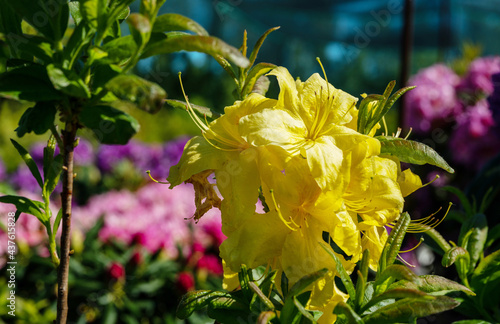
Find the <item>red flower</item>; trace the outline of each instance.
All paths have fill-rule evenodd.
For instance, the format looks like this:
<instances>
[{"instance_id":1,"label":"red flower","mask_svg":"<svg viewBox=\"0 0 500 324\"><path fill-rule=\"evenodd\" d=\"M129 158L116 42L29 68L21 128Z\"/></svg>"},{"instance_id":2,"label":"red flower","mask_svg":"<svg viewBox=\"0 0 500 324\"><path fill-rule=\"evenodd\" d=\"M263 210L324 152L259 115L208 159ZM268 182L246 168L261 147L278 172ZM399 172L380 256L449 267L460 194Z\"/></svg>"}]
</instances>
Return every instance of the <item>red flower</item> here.
<instances>
[{"instance_id":1,"label":"red flower","mask_svg":"<svg viewBox=\"0 0 500 324\"><path fill-rule=\"evenodd\" d=\"M184 271L179 273L175 285L178 290L183 294L194 289L195 283L194 278L192 274Z\"/></svg>"},{"instance_id":2,"label":"red flower","mask_svg":"<svg viewBox=\"0 0 500 324\"><path fill-rule=\"evenodd\" d=\"M124 266L117 262L112 262L108 269L108 273L107 273L110 278L116 280L121 280L125 278L125 271Z\"/></svg>"}]
</instances>

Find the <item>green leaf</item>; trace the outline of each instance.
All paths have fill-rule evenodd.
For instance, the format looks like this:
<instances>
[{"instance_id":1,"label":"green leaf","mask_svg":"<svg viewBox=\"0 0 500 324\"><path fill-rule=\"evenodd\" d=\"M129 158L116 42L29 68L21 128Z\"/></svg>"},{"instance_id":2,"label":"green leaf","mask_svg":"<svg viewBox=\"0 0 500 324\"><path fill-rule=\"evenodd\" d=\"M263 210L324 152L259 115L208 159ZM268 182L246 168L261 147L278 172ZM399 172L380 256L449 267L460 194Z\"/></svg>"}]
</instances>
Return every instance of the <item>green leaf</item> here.
<instances>
[{"instance_id":1,"label":"green leaf","mask_svg":"<svg viewBox=\"0 0 500 324\"><path fill-rule=\"evenodd\" d=\"M18 127L15 130L18 137L23 137L27 133L33 132L38 135L44 134L54 123L55 117L57 110L54 104L50 102L37 102L35 106L26 110L21 117Z\"/></svg>"},{"instance_id":2,"label":"green leaf","mask_svg":"<svg viewBox=\"0 0 500 324\"><path fill-rule=\"evenodd\" d=\"M232 299L232 296L228 293L216 291L202 290L195 291L189 292L183 296L178 306L176 314L180 319L185 319L189 317L194 311L200 310L207 306L213 299L222 298L227 298Z\"/></svg>"},{"instance_id":3,"label":"green leaf","mask_svg":"<svg viewBox=\"0 0 500 324\"><path fill-rule=\"evenodd\" d=\"M417 280L418 278L412 271L405 266L401 265L392 264L382 271L379 275L374 284L376 286L386 283L386 287L388 280L391 282L395 280L405 280L413 282Z\"/></svg>"},{"instance_id":4,"label":"green leaf","mask_svg":"<svg viewBox=\"0 0 500 324\"><path fill-rule=\"evenodd\" d=\"M128 17L127 22L129 26L129 29L132 35L135 42L138 46L141 46L147 42L152 28L149 19L145 16L137 13L133 13Z\"/></svg>"},{"instance_id":5,"label":"green leaf","mask_svg":"<svg viewBox=\"0 0 500 324\"><path fill-rule=\"evenodd\" d=\"M470 264L469 269L474 269L479 259L483 254L484 249L488 234L488 227L486 217L484 214L476 214L466 222L468 227L470 228L466 248L469 253L470 257Z\"/></svg>"},{"instance_id":6,"label":"green leaf","mask_svg":"<svg viewBox=\"0 0 500 324\"><path fill-rule=\"evenodd\" d=\"M128 36L121 37L108 42L102 46L102 50L108 53L108 56L102 59L101 62L104 64L108 64L112 63L116 64L121 65L125 64L134 55L137 50L137 45L131 35L126 35Z\"/></svg>"},{"instance_id":7,"label":"green leaf","mask_svg":"<svg viewBox=\"0 0 500 324\"><path fill-rule=\"evenodd\" d=\"M187 35L179 35L181 36L168 37L162 40L148 44L141 58L145 58L156 55L177 52L183 50L200 52L208 54L212 56L220 55L228 59L238 66L245 68L249 66L250 63L248 59L241 54L237 49L229 45L217 38L209 36Z\"/></svg>"},{"instance_id":8,"label":"green leaf","mask_svg":"<svg viewBox=\"0 0 500 324\"><path fill-rule=\"evenodd\" d=\"M253 296L257 296L260 300L265 306L266 307L271 310L274 309L274 305L273 304L269 299L259 288L255 283L256 282L249 282L248 284L251 291L256 295Z\"/></svg>"},{"instance_id":9,"label":"green leaf","mask_svg":"<svg viewBox=\"0 0 500 324\"><path fill-rule=\"evenodd\" d=\"M285 301L282 309L280 315L280 322L283 323L297 324L300 323L300 319L302 318L302 314L297 307L296 300L302 304L307 304L311 294L311 291L307 291L297 296L288 295Z\"/></svg>"},{"instance_id":10,"label":"green leaf","mask_svg":"<svg viewBox=\"0 0 500 324\"><path fill-rule=\"evenodd\" d=\"M454 171L440 155L430 147L422 143L388 136L377 136L376 138L381 142L381 154L385 154L395 156L403 162L421 165L428 163L429 164L434 165L443 169L450 173L454 173Z\"/></svg>"},{"instance_id":11,"label":"green leaf","mask_svg":"<svg viewBox=\"0 0 500 324\"><path fill-rule=\"evenodd\" d=\"M47 67L47 72L50 79L55 88L68 95L71 96L83 98L90 98L90 90L81 78L74 71L61 68L57 67L53 64L49 64Z\"/></svg>"},{"instance_id":12,"label":"green leaf","mask_svg":"<svg viewBox=\"0 0 500 324\"><path fill-rule=\"evenodd\" d=\"M62 217L62 208L60 208L57 215L53 225L53 232L54 234L57 233L58 229L59 228Z\"/></svg>"},{"instance_id":13,"label":"green leaf","mask_svg":"<svg viewBox=\"0 0 500 324\"><path fill-rule=\"evenodd\" d=\"M84 126L92 130L97 139L103 144L126 144L133 135L139 131L139 124L135 118L119 110L109 106L98 105L84 108L80 115L80 120Z\"/></svg>"},{"instance_id":14,"label":"green leaf","mask_svg":"<svg viewBox=\"0 0 500 324\"><path fill-rule=\"evenodd\" d=\"M334 309L334 314L341 315L343 314L346 318L349 324L364 324L364 322L360 316L347 304L346 303L342 301L338 303Z\"/></svg>"},{"instance_id":15,"label":"green leaf","mask_svg":"<svg viewBox=\"0 0 500 324\"><path fill-rule=\"evenodd\" d=\"M44 197L50 197L51 194L55 189L59 180L63 168L63 158L61 154L58 154L53 160L50 165L48 169L48 173L45 174L45 179L43 187L43 193Z\"/></svg>"},{"instance_id":16,"label":"green leaf","mask_svg":"<svg viewBox=\"0 0 500 324\"><path fill-rule=\"evenodd\" d=\"M460 291L472 296L475 295L473 291L466 287L456 282L440 276L434 275L421 275L415 282L419 290L434 295L442 295L446 294L450 292L456 292Z\"/></svg>"},{"instance_id":17,"label":"green leaf","mask_svg":"<svg viewBox=\"0 0 500 324\"><path fill-rule=\"evenodd\" d=\"M71 69L75 63L78 59L83 49L88 45L95 35L95 31L91 29L88 25L84 23L79 23L76 27L70 37L63 51L64 61L64 67Z\"/></svg>"},{"instance_id":18,"label":"green leaf","mask_svg":"<svg viewBox=\"0 0 500 324\"><path fill-rule=\"evenodd\" d=\"M80 1L74 1L68 3L70 13L75 23L75 25L79 25L82 19L83 19L82 14L80 11Z\"/></svg>"},{"instance_id":19,"label":"green leaf","mask_svg":"<svg viewBox=\"0 0 500 324\"><path fill-rule=\"evenodd\" d=\"M52 45L50 41L43 37L31 35L22 35L23 41L19 40L18 49L30 55L32 55L42 60L46 63L50 63L52 60L53 52Z\"/></svg>"},{"instance_id":20,"label":"green leaf","mask_svg":"<svg viewBox=\"0 0 500 324\"><path fill-rule=\"evenodd\" d=\"M311 314L295 296L292 298L295 306L299 312L303 316L312 323L316 324L317 323Z\"/></svg>"},{"instance_id":21,"label":"green leaf","mask_svg":"<svg viewBox=\"0 0 500 324\"><path fill-rule=\"evenodd\" d=\"M485 243L486 248L490 247L494 242L500 238L500 224L496 224L492 229L488 231L488 236L486 244Z\"/></svg>"},{"instance_id":22,"label":"green leaf","mask_svg":"<svg viewBox=\"0 0 500 324\"><path fill-rule=\"evenodd\" d=\"M383 307L372 313L362 318L366 324L380 324L399 323L404 322L409 323L414 319L427 316L455 308L460 303L452 298L444 296L439 296L431 299L413 298L405 298Z\"/></svg>"},{"instance_id":23,"label":"green leaf","mask_svg":"<svg viewBox=\"0 0 500 324\"><path fill-rule=\"evenodd\" d=\"M445 253L442 260L442 264L444 267L448 267L452 265L458 260L462 258L466 259L466 262L468 265L470 258L468 251L463 248L459 246L455 246L446 251Z\"/></svg>"},{"instance_id":24,"label":"green leaf","mask_svg":"<svg viewBox=\"0 0 500 324\"><path fill-rule=\"evenodd\" d=\"M31 200L25 197L9 195L0 197L0 202L15 205L17 211L22 212L33 215L39 219L43 224L47 224L49 220L49 215L46 215L43 211L45 206L42 202Z\"/></svg>"},{"instance_id":25,"label":"green leaf","mask_svg":"<svg viewBox=\"0 0 500 324\"><path fill-rule=\"evenodd\" d=\"M105 86L105 88L113 93L117 98L134 103L140 109L150 113L156 113L162 108L164 100L168 94L157 84L146 80L134 75L119 75L109 81Z\"/></svg>"},{"instance_id":26,"label":"green leaf","mask_svg":"<svg viewBox=\"0 0 500 324\"><path fill-rule=\"evenodd\" d=\"M38 185L39 183L40 188L43 188L43 181L37 166L35 162L32 158L31 156L25 148L13 139L10 139L12 143L25 163L27 165L33 176L37 181Z\"/></svg>"},{"instance_id":27,"label":"green leaf","mask_svg":"<svg viewBox=\"0 0 500 324\"><path fill-rule=\"evenodd\" d=\"M100 29L104 27L103 25L105 22L108 7L105 0L80 0L80 13L82 17L87 23L91 27L96 30Z\"/></svg>"},{"instance_id":28,"label":"green leaf","mask_svg":"<svg viewBox=\"0 0 500 324\"><path fill-rule=\"evenodd\" d=\"M411 219L408 213L404 212L400 217L397 222L393 227L391 232L389 235L384 248L381 255L379 263L379 271L377 276L386 269L386 268L394 263L400 250L402 243L408 227L410 223Z\"/></svg>"},{"instance_id":29,"label":"green leaf","mask_svg":"<svg viewBox=\"0 0 500 324\"><path fill-rule=\"evenodd\" d=\"M173 31L186 30L191 31L198 35L203 36L208 36L208 33L203 27L193 20L184 16L178 14L172 13L168 13L156 17L155 22L153 26L153 32L164 32Z\"/></svg>"},{"instance_id":30,"label":"green leaf","mask_svg":"<svg viewBox=\"0 0 500 324\"><path fill-rule=\"evenodd\" d=\"M217 112L207 107L197 105L190 103L191 106L195 112L204 117L206 116L207 118L214 119L219 118L221 115ZM167 99L166 98L165 103L174 108L180 109L184 111L188 110L187 109L187 103L183 101L171 99Z\"/></svg>"},{"instance_id":31,"label":"green leaf","mask_svg":"<svg viewBox=\"0 0 500 324\"><path fill-rule=\"evenodd\" d=\"M245 81L245 85L243 86L242 95L244 97L249 94L253 90L256 83L259 78L275 68L277 66L276 65L268 63L259 63L251 68L249 71Z\"/></svg>"},{"instance_id":32,"label":"green leaf","mask_svg":"<svg viewBox=\"0 0 500 324\"><path fill-rule=\"evenodd\" d=\"M487 321L481 320L462 320L460 321L456 321L452 323L454 324L494 324L492 323Z\"/></svg>"},{"instance_id":33,"label":"green leaf","mask_svg":"<svg viewBox=\"0 0 500 324\"><path fill-rule=\"evenodd\" d=\"M380 302L385 301L391 299L399 299L406 298L419 300L417 299L425 299L434 300L434 297L423 292L415 289L401 288L394 288L372 298L363 308L365 310L370 308Z\"/></svg>"},{"instance_id":34,"label":"green leaf","mask_svg":"<svg viewBox=\"0 0 500 324\"><path fill-rule=\"evenodd\" d=\"M61 93L54 88L51 83L44 66L36 64L30 64L32 65L16 68L4 73L0 74L0 96L19 100L36 101L46 101L57 100L61 98Z\"/></svg>"},{"instance_id":35,"label":"green leaf","mask_svg":"<svg viewBox=\"0 0 500 324\"><path fill-rule=\"evenodd\" d=\"M287 295L287 298L292 298L290 297L296 296L300 294L307 288L316 281L326 275L328 271L329 270L325 268L304 276L300 279L292 286Z\"/></svg>"},{"instance_id":36,"label":"green leaf","mask_svg":"<svg viewBox=\"0 0 500 324\"><path fill-rule=\"evenodd\" d=\"M111 80L122 73L122 69L118 66L113 64L98 64L94 69L92 84L94 89L97 90L104 87Z\"/></svg>"},{"instance_id":37,"label":"green leaf","mask_svg":"<svg viewBox=\"0 0 500 324\"><path fill-rule=\"evenodd\" d=\"M250 55L249 61L250 59L250 65L248 66L252 66L254 64L257 57L259 51L263 43L269 34L274 31L279 29L281 27L275 27L268 29L259 39L256 43Z\"/></svg>"},{"instance_id":38,"label":"green leaf","mask_svg":"<svg viewBox=\"0 0 500 324\"><path fill-rule=\"evenodd\" d=\"M17 1L9 1L7 2L17 14L21 16L25 21L44 35L48 38L52 40L57 40L53 30L53 26L55 15L54 13L48 14L45 9L45 1L19 0ZM54 1L51 5L58 4L58 1Z\"/></svg>"},{"instance_id":39,"label":"green leaf","mask_svg":"<svg viewBox=\"0 0 500 324\"><path fill-rule=\"evenodd\" d=\"M497 250L486 257L481 261L476 269L475 269L470 282L471 286L477 294L477 302L482 307L488 309L497 309L500 302L500 294L497 293L500 289L500 250Z\"/></svg>"}]
</instances>

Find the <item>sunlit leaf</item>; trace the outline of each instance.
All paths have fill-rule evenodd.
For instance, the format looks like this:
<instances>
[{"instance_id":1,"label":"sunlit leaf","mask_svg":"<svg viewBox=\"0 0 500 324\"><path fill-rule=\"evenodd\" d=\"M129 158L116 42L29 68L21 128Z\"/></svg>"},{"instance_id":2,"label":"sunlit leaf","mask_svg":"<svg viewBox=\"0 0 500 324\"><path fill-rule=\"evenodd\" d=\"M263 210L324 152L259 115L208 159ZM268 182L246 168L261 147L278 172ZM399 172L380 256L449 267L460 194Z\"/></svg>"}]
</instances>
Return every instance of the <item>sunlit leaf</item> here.
<instances>
[{"instance_id":1,"label":"sunlit leaf","mask_svg":"<svg viewBox=\"0 0 500 324\"><path fill-rule=\"evenodd\" d=\"M44 214L43 212L45 206L42 202L31 200L25 197L17 196L8 195L4 196L0 196L0 202L8 204L13 204L18 211L26 213L34 216L38 218L43 224L47 223L49 219L49 215Z\"/></svg>"},{"instance_id":2,"label":"sunlit leaf","mask_svg":"<svg viewBox=\"0 0 500 324\"><path fill-rule=\"evenodd\" d=\"M430 147L422 143L389 136L378 136L376 137L381 143L381 154L393 155L403 162L421 165L428 163L429 164L437 166L451 173L455 172L442 157L434 150Z\"/></svg>"},{"instance_id":3,"label":"sunlit leaf","mask_svg":"<svg viewBox=\"0 0 500 324\"><path fill-rule=\"evenodd\" d=\"M211 300L218 298L232 298L230 294L224 292L204 290L199 290L195 291L189 292L183 296L178 306L176 314L180 319L185 319L191 315L194 311L203 309L205 307L209 304Z\"/></svg>"},{"instance_id":4,"label":"sunlit leaf","mask_svg":"<svg viewBox=\"0 0 500 324\"><path fill-rule=\"evenodd\" d=\"M249 60L245 57L235 48L229 45L217 38L209 36L187 35L181 35L183 36L169 37L165 39L148 45L140 58L145 58L156 55L176 52L184 50L187 51L193 51L205 53L215 57L216 55L220 55L231 61L238 66L243 67L249 66Z\"/></svg>"},{"instance_id":5,"label":"sunlit leaf","mask_svg":"<svg viewBox=\"0 0 500 324\"><path fill-rule=\"evenodd\" d=\"M43 186L43 181L37 166L35 162L32 158L31 156L25 148L13 139L10 139L12 143L25 163L28 167L31 173L36 180L40 187L41 189Z\"/></svg>"},{"instance_id":6,"label":"sunlit leaf","mask_svg":"<svg viewBox=\"0 0 500 324\"><path fill-rule=\"evenodd\" d=\"M203 27L193 20L184 16L178 14L172 13L168 13L156 17L155 22L153 28L153 32L164 32L180 30L186 30L191 31L201 36L208 36L208 33Z\"/></svg>"},{"instance_id":7,"label":"sunlit leaf","mask_svg":"<svg viewBox=\"0 0 500 324\"><path fill-rule=\"evenodd\" d=\"M68 95L83 98L90 98L90 91L88 87L85 83L73 70L69 70L57 67L53 64L49 64L47 67L47 72L50 79L54 87L64 93Z\"/></svg>"}]
</instances>

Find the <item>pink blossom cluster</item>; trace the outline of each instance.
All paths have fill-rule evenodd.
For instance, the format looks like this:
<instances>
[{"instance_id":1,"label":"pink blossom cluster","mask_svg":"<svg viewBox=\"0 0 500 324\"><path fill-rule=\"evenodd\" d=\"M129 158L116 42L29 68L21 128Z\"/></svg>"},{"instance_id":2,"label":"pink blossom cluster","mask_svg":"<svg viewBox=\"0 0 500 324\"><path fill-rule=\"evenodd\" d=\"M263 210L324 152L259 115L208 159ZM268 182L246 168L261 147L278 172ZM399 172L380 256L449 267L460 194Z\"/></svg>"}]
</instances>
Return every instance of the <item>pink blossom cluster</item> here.
<instances>
[{"instance_id":1,"label":"pink blossom cluster","mask_svg":"<svg viewBox=\"0 0 500 324\"><path fill-rule=\"evenodd\" d=\"M133 193L129 191L112 191L101 195L93 196L85 206L75 207L73 211L73 222L76 229L85 232L93 226L100 217L104 217L104 225L99 234L99 238L104 241L117 240L126 244L139 243L152 253L162 248L168 256L173 259L178 257L180 247L183 255L190 255L190 250L194 243L199 243L202 247L218 246L224 238L221 231L220 214L217 210L213 209L208 213L196 224L191 219L195 212L194 199L194 192L191 185L185 184L172 190L166 185L151 183Z\"/></svg>"},{"instance_id":2,"label":"pink blossom cluster","mask_svg":"<svg viewBox=\"0 0 500 324\"><path fill-rule=\"evenodd\" d=\"M479 58L471 63L466 74L461 78L449 68L442 64L437 64L422 70L410 79L408 83L417 87L406 95L405 102L405 125L413 128L416 133L424 135L437 128L451 129L451 138L448 144L455 162L474 169L478 169L489 159L500 152L500 126L494 119L495 111L500 110L487 97L499 97L496 93L500 91L493 81L493 76L500 72L500 56Z\"/></svg>"}]
</instances>

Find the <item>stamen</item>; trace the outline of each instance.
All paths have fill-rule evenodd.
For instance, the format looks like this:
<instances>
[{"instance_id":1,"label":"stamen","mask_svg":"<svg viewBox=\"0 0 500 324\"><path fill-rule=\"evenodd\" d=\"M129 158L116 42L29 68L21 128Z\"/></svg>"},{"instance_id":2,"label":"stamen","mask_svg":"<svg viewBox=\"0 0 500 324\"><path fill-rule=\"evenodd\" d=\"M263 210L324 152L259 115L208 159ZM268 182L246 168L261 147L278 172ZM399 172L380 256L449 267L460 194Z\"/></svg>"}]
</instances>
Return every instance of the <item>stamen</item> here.
<instances>
[{"instance_id":1,"label":"stamen","mask_svg":"<svg viewBox=\"0 0 500 324\"><path fill-rule=\"evenodd\" d=\"M410 135L412 131L412 128L410 127L409 131L405 138L403 139L406 140L407 140Z\"/></svg>"},{"instance_id":2,"label":"stamen","mask_svg":"<svg viewBox=\"0 0 500 324\"><path fill-rule=\"evenodd\" d=\"M414 250L420 246L424 240L423 237L422 237L417 244L418 245L416 245L408 250L400 250L399 253L406 253L410 252Z\"/></svg>"},{"instance_id":3,"label":"stamen","mask_svg":"<svg viewBox=\"0 0 500 324\"><path fill-rule=\"evenodd\" d=\"M296 228L291 227L289 222L286 221L281 213L281 212L277 204L274 196L273 189L270 189L270 192L274 206L277 212L279 217L281 220L290 230L295 231L298 229Z\"/></svg>"},{"instance_id":4,"label":"stamen","mask_svg":"<svg viewBox=\"0 0 500 324\"><path fill-rule=\"evenodd\" d=\"M384 124L385 134L389 134L388 129L385 118L385 116L382 117L383 126Z\"/></svg>"},{"instance_id":5,"label":"stamen","mask_svg":"<svg viewBox=\"0 0 500 324\"><path fill-rule=\"evenodd\" d=\"M152 180L157 183L164 184L171 184L168 182L159 181L155 179L151 176L150 170L147 170L146 172L151 179Z\"/></svg>"},{"instance_id":6,"label":"stamen","mask_svg":"<svg viewBox=\"0 0 500 324\"><path fill-rule=\"evenodd\" d=\"M415 268L416 268L416 266L411 264L405 260L398 254L398 259L405 264L410 267Z\"/></svg>"}]
</instances>

